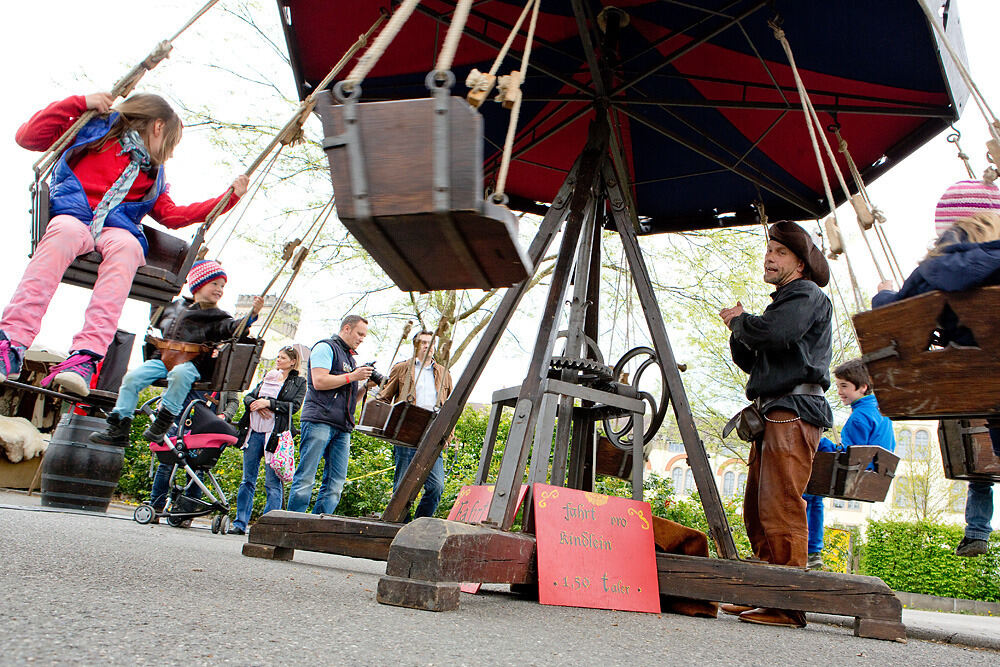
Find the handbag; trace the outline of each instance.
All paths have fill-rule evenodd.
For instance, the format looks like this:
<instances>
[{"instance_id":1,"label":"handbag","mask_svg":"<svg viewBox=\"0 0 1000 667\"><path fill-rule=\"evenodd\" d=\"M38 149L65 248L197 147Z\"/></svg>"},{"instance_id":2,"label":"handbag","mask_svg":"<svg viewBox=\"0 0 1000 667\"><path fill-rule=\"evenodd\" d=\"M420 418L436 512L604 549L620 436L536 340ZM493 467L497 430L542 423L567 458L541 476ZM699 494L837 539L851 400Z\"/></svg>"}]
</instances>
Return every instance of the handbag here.
<instances>
[{"instance_id":1,"label":"handbag","mask_svg":"<svg viewBox=\"0 0 1000 667\"><path fill-rule=\"evenodd\" d=\"M765 429L764 418L757 406L756 402L752 402L741 410L728 421L723 430L723 437L727 437L735 428L738 437L745 442L753 442L762 437Z\"/></svg>"},{"instance_id":2,"label":"handbag","mask_svg":"<svg viewBox=\"0 0 1000 667\"><path fill-rule=\"evenodd\" d=\"M278 446L274 452L266 462L280 479L286 483L291 483L295 467L294 452L294 440L291 431L284 431L278 437Z\"/></svg>"}]
</instances>

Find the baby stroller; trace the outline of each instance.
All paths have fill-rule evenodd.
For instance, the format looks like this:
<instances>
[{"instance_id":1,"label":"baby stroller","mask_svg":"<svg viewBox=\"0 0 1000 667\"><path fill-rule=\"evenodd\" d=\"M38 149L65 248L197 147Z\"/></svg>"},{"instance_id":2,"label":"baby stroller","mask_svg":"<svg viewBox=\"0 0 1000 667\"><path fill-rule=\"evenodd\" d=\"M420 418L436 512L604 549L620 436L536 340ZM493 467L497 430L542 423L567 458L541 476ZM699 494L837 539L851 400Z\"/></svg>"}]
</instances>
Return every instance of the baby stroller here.
<instances>
[{"instance_id":1,"label":"baby stroller","mask_svg":"<svg viewBox=\"0 0 1000 667\"><path fill-rule=\"evenodd\" d=\"M141 524L148 524L155 518L164 517L171 526L179 526L189 519L214 513L212 524L213 533L227 533L230 507L225 493L211 471L226 447L234 444L238 441L236 428L224 420L219 418L206 401L194 400L187 405L181 416L176 437L165 437L162 442L150 442L149 448L159 462L173 466L169 481L169 490L163 510L156 510L150 502L144 502L134 512L134 520ZM141 410L149 415L153 412L153 404L159 399L155 397L142 406ZM188 482L183 486L176 481L180 470L186 472ZM201 491L201 497L194 493L196 489Z\"/></svg>"}]
</instances>

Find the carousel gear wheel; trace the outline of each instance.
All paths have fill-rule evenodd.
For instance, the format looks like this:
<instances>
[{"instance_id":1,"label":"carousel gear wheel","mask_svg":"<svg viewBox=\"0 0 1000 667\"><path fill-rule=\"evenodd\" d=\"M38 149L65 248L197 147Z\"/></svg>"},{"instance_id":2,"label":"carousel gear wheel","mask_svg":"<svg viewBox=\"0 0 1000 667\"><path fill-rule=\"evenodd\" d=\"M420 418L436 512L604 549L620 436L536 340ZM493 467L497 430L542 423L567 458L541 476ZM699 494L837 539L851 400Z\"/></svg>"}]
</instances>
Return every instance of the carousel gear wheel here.
<instances>
[{"instance_id":1,"label":"carousel gear wheel","mask_svg":"<svg viewBox=\"0 0 1000 667\"><path fill-rule=\"evenodd\" d=\"M596 342L590 337L584 334L583 338L587 349L586 359L594 360L603 365L605 361L602 353ZM556 340L568 337L568 330L562 330L557 333Z\"/></svg>"},{"instance_id":2,"label":"carousel gear wheel","mask_svg":"<svg viewBox=\"0 0 1000 667\"><path fill-rule=\"evenodd\" d=\"M657 433L665 417L669 402L669 397L666 392L666 381L655 351L651 347L641 346L628 351L618 360L613 369L613 380L620 381L628 364L635 359L642 359L636 370L628 375L628 384L638 392L639 398L648 404L650 408L651 420L643 433L643 444L649 443ZM627 417L622 418L621 424L616 428L611 421L615 418L604 418L602 421L605 434L616 447L629 451L632 449L632 434L633 417L630 413ZM648 391L641 390L639 386L643 373L653 365L660 371L661 381L660 395L658 398Z\"/></svg>"},{"instance_id":3,"label":"carousel gear wheel","mask_svg":"<svg viewBox=\"0 0 1000 667\"><path fill-rule=\"evenodd\" d=\"M550 358L550 369L557 371L570 370L580 372L579 382L587 384L610 381L615 376L612 368L595 360L559 356Z\"/></svg>"}]
</instances>

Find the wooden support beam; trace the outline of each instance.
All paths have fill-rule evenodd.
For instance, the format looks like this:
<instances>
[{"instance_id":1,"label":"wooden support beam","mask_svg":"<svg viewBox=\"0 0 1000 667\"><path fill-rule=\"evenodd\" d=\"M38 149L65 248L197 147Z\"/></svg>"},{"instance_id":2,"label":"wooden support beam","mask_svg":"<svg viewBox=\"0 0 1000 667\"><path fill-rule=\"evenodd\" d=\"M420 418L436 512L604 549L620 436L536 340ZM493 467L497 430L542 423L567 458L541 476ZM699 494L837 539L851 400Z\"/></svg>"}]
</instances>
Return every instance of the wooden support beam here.
<instances>
[{"instance_id":1,"label":"wooden support beam","mask_svg":"<svg viewBox=\"0 0 1000 667\"><path fill-rule=\"evenodd\" d=\"M243 554L249 556L290 560L294 549L336 554L383 561L388 558L390 545L402 525L367 519L352 518L330 515L316 515L278 510L266 513L251 527ZM278 548L274 553L256 546ZM289 550L287 554L279 549Z\"/></svg>"},{"instance_id":2,"label":"wooden support beam","mask_svg":"<svg viewBox=\"0 0 1000 667\"><path fill-rule=\"evenodd\" d=\"M508 532L479 525L472 525L441 519L423 517L405 525L398 533L390 548L385 577L379 581L377 601L384 604L434 611L457 609L459 584L464 581L490 583L527 584L537 580L534 535Z\"/></svg>"},{"instance_id":3,"label":"wooden support beam","mask_svg":"<svg viewBox=\"0 0 1000 667\"><path fill-rule=\"evenodd\" d=\"M724 559L716 559L657 553L657 564L660 594L691 599L719 601L754 606L817 612L855 617L855 635L880 639L905 640L905 629L901 620L902 605L891 589L877 577L838 574Z\"/></svg>"}]
</instances>

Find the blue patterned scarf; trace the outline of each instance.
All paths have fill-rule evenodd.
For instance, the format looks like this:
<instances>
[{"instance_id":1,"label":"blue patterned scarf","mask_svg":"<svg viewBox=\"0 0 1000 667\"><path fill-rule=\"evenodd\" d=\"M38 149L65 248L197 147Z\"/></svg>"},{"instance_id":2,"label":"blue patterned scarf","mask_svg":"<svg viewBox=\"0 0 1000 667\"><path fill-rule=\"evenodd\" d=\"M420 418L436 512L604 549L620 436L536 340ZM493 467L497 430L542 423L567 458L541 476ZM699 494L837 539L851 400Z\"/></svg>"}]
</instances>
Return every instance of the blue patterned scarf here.
<instances>
[{"instance_id":1,"label":"blue patterned scarf","mask_svg":"<svg viewBox=\"0 0 1000 667\"><path fill-rule=\"evenodd\" d=\"M131 188L140 170L147 171L152 167L151 157L140 135L133 129L129 129L124 134L120 141L123 150L118 155L130 154L130 163L118 178L104 195L95 210L93 219L91 223L91 233L95 240L99 237L104 225L105 220L110 211L124 200Z\"/></svg>"}]
</instances>

